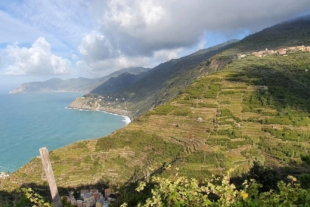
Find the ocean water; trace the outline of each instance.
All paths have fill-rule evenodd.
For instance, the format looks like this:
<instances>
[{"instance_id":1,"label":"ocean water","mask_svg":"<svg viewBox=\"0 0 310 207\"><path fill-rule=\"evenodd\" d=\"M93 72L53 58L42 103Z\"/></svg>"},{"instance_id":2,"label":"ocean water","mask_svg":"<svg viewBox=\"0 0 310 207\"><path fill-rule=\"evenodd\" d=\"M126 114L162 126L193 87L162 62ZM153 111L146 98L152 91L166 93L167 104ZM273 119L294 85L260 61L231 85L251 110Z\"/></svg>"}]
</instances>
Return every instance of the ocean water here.
<instances>
[{"instance_id":1,"label":"ocean water","mask_svg":"<svg viewBox=\"0 0 310 207\"><path fill-rule=\"evenodd\" d=\"M128 124L130 120L126 117L95 111L83 111L70 109L66 108L75 98L83 94L78 93L33 93L29 94L0 94L0 172L13 172L29 161L34 157L39 156L39 148L43 147L47 147L49 151L69 144L76 141L102 137Z\"/></svg>"}]
</instances>

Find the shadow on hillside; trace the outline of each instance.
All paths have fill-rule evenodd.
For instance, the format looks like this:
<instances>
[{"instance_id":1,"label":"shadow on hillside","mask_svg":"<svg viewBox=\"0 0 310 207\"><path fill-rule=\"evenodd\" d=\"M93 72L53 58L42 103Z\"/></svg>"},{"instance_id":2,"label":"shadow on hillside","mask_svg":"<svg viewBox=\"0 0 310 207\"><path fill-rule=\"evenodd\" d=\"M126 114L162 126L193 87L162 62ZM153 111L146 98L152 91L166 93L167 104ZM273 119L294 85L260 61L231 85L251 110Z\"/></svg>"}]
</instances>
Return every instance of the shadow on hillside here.
<instances>
[{"instance_id":1,"label":"shadow on hillside","mask_svg":"<svg viewBox=\"0 0 310 207\"><path fill-rule=\"evenodd\" d=\"M58 187L58 190L61 197L70 195L68 193L74 191L74 196L76 199L81 198L80 194L81 190L87 190L96 189L105 196L105 189L110 187L112 189L112 193L115 193L118 197L112 206L120 206L125 200L128 204L128 206L136 206L139 202L143 202L151 195L151 191L154 187L154 183L147 183L143 191L137 193L136 189L139 185L137 181L135 182L131 182L136 178L132 177L122 186L117 188L116 186L111 186L107 183L99 182L95 184L89 185L83 185L68 187ZM242 183L247 179L255 179L258 183L264 184L260 191L269 191L270 189L277 190L277 182L281 181L290 182L287 178L288 175L294 175L299 181L300 168L307 169L304 173L310 173L310 166L304 163L300 166L296 165L292 165L285 167L268 166L268 167L263 166L256 162L254 164L250 170L246 173L236 176L231 177L231 182L235 184L238 188L242 189ZM31 188L37 193L44 197L45 200L51 202L51 198L49 188L47 185L38 185L34 183L25 183L19 188ZM2 205L2 203L15 201L22 198L25 195L18 190L14 190L13 192L2 191L0 193L0 201ZM160 168L153 173L152 172L152 176L156 175L160 175L164 170L164 165ZM310 185L307 185L308 181L306 179L306 185L303 186L310 189ZM144 181L144 178L139 179ZM215 198L214 195L210 195Z\"/></svg>"},{"instance_id":2,"label":"shadow on hillside","mask_svg":"<svg viewBox=\"0 0 310 207\"><path fill-rule=\"evenodd\" d=\"M310 112L310 76L305 71L301 71L285 70L281 71L275 70L271 68L256 68L258 69L251 70L247 72L248 77L261 78L263 85L267 86L269 94L273 97L277 104L279 104L283 107L292 107L298 109L309 112Z\"/></svg>"},{"instance_id":3,"label":"shadow on hillside","mask_svg":"<svg viewBox=\"0 0 310 207\"><path fill-rule=\"evenodd\" d=\"M52 202L51 194L50 193L49 186L47 185L39 185L35 183L24 183L24 184L20 186L20 188L15 190L11 192L0 190L0 204L2 204L8 202L10 203L17 200L23 201L24 199L24 193L19 191L22 188L31 188L34 192L39 194L40 195L46 200L44 201ZM103 195L105 195L105 189L110 187L108 183L97 182L99 183L88 185L83 185L68 187L58 187L59 194L61 197L64 196L69 196L69 192L74 192L74 196L76 199L81 198L80 194L81 190L86 190L90 191L92 189L96 189Z\"/></svg>"},{"instance_id":4,"label":"shadow on hillside","mask_svg":"<svg viewBox=\"0 0 310 207\"><path fill-rule=\"evenodd\" d=\"M113 194L117 195L118 199L112 203L114 207L115 206L120 206L124 200L129 201L129 206L135 205L142 200L146 200L147 197L151 195L151 190L154 185L149 183L142 192L139 193L135 190L138 186L138 181L149 179L154 175L159 175L164 171L166 167L166 163L163 163L163 165L157 169L150 173L147 179L144 172L134 173L129 179L120 186L118 184L114 184L110 185L109 182L98 182L94 184L79 185L75 186L65 187L58 186L58 190L59 194L63 198L70 195L70 192L74 192L73 196L76 200L81 198L81 190L91 191L93 189L98 190L98 192L105 196L105 189L110 188ZM24 204L30 204L28 200L25 196L25 193L21 192L20 188L30 188L36 193L43 197L47 202L52 202L50 191L48 184L44 185L39 185L35 183L24 183L23 185L11 192L0 190L0 207L4 204L8 204L13 206L13 202L17 200L23 204L17 206L24 206ZM177 161L173 160L171 164Z\"/></svg>"},{"instance_id":5,"label":"shadow on hillside","mask_svg":"<svg viewBox=\"0 0 310 207\"><path fill-rule=\"evenodd\" d=\"M298 181L301 185L302 188L310 188L309 179L310 168L309 165L303 164L299 167L295 165L295 166L278 167L272 166L262 166L259 162L254 162L253 166L250 169L247 173L243 173L240 175L231 177L231 182L235 184L238 189L242 189L244 181L253 179L263 185L260 189L261 192L266 192L270 190L279 190L277 185L279 181L283 181L286 183L292 182L291 181L288 176L294 176ZM300 172L300 167L304 168L303 169L303 173Z\"/></svg>"},{"instance_id":6,"label":"shadow on hillside","mask_svg":"<svg viewBox=\"0 0 310 207\"><path fill-rule=\"evenodd\" d=\"M227 80L237 82L244 82L249 85L252 85L257 87L256 97L258 102L262 106L274 106L281 110L289 108L294 109L300 110L309 113L310 111L310 75L303 70L277 70L272 68L264 67L259 67L255 65L247 68L238 74L234 74L230 77L227 78ZM245 75L248 79L243 79Z\"/></svg>"}]
</instances>

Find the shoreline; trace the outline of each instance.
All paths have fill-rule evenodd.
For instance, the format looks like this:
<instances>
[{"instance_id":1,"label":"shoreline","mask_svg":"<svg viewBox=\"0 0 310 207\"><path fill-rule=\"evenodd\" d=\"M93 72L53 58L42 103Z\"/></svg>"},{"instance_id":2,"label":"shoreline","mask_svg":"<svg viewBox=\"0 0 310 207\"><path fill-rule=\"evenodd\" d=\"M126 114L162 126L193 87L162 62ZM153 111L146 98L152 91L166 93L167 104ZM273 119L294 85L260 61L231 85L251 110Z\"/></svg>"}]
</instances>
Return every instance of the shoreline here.
<instances>
[{"instance_id":1,"label":"shoreline","mask_svg":"<svg viewBox=\"0 0 310 207\"><path fill-rule=\"evenodd\" d=\"M116 109L109 110L108 112L108 110L92 109L87 109L75 107L71 107L69 106L64 108L72 110L87 111L95 111L104 113L113 115L118 116L120 116L124 118L124 121L126 124L127 125L132 121L130 117L124 113L118 113L114 112L117 111L115 110L120 111Z\"/></svg>"}]
</instances>

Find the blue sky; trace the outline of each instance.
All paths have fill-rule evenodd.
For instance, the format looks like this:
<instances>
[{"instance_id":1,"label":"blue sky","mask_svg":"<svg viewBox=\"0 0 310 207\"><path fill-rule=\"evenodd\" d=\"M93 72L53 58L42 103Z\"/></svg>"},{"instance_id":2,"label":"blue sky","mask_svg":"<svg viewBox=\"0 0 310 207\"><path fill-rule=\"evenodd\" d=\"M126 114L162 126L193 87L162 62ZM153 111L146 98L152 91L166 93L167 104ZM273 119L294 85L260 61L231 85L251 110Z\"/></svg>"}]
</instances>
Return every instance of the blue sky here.
<instances>
[{"instance_id":1,"label":"blue sky","mask_svg":"<svg viewBox=\"0 0 310 207\"><path fill-rule=\"evenodd\" d=\"M151 67L173 58L177 58L207 47L235 38L243 38L244 36L280 22L308 13L310 9L310 5L308 0L293 1L289 0L263 0L259 1L237 0L232 1L224 0L155 0L57 0L13 0L0 2L0 91L11 89L24 82L45 80L54 77L65 78L76 77L98 77L103 76L122 68L138 66Z\"/></svg>"}]
</instances>

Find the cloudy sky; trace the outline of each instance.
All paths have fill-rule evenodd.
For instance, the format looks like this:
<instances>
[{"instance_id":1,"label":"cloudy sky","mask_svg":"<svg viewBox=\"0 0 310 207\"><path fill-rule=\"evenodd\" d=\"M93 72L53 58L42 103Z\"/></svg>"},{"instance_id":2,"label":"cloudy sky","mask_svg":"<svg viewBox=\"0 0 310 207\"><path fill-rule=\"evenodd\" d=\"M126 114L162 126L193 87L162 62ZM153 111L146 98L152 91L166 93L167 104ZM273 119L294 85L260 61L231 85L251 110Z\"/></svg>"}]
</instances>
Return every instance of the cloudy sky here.
<instances>
[{"instance_id":1,"label":"cloudy sky","mask_svg":"<svg viewBox=\"0 0 310 207\"><path fill-rule=\"evenodd\" d=\"M263 0L257 1L239 0L110 0L11 0L0 2L0 91L13 88L24 82L39 80L44 80L54 77L66 78L73 77L98 77L106 75L118 69L136 66L152 67L161 62L186 55L199 49L207 47L235 38L239 39L249 34L275 24L310 12L309 0Z\"/></svg>"}]
</instances>

